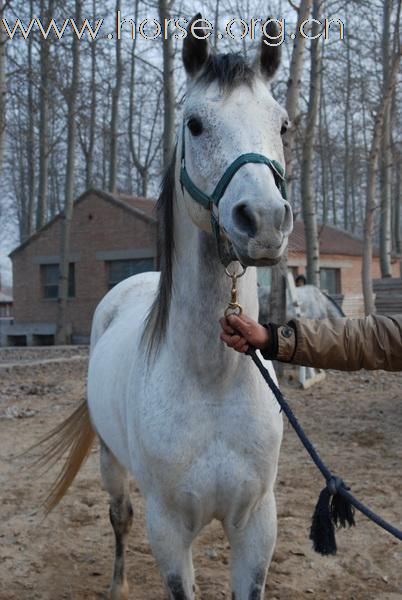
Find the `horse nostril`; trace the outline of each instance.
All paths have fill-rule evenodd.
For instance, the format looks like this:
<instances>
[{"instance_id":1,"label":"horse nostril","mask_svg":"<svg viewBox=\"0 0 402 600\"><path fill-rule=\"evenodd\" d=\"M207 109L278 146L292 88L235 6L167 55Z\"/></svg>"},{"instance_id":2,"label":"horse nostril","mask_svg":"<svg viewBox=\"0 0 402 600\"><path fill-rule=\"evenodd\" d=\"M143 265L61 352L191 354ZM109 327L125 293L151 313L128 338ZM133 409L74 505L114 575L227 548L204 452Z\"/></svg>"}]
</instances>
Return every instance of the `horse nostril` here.
<instances>
[{"instance_id":1,"label":"horse nostril","mask_svg":"<svg viewBox=\"0 0 402 600\"><path fill-rule=\"evenodd\" d=\"M250 237L254 237L256 235L258 227L258 218L256 213L245 203L242 203L237 205L234 209L233 217L236 226L243 232L247 233Z\"/></svg>"},{"instance_id":2,"label":"horse nostril","mask_svg":"<svg viewBox=\"0 0 402 600\"><path fill-rule=\"evenodd\" d=\"M290 205L286 202L278 206L274 214L274 224L277 230L281 232L285 235L291 232L292 224L292 215Z\"/></svg>"},{"instance_id":3,"label":"horse nostril","mask_svg":"<svg viewBox=\"0 0 402 600\"><path fill-rule=\"evenodd\" d=\"M284 213L280 229L286 235L290 233L292 229L293 223L293 217L291 208L288 202L285 202L284 207Z\"/></svg>"}]
</instances>

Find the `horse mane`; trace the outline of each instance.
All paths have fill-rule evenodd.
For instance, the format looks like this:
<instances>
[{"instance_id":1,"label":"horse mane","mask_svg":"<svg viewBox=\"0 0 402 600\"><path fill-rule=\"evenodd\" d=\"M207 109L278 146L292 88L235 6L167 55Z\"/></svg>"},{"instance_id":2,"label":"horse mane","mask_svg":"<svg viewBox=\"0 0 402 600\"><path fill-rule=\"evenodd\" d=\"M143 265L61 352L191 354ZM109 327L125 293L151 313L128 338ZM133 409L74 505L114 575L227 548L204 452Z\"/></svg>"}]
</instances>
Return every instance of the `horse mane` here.
<instances>
[{"instance_id":1,"label":"horse mane","mask_svg":"<svg viewBox=\"0 0 402 600\"><path fill-rule=\"evenodd\" d=\"M147 316L141 342L145 344L148 357L157 352L165 336L169 317L173 281L172 280L172 268L174 253L174 220L173 211L175 187L175 169L177 146L176 146L170 163L164 175L156 208L158 225L158 253L160 257L160 268L161 272L158 291ZM206 86L216 82L222 91L229 93L241 84L252 86L256 74L253 69L240 54L211 54L196 82Z\"/></svg>"},{"instance_id":2,"label":"horse mane","mask_svg":"<svg viewBox=\"0 0 402 600\"><path fill-rule=\"evenodd\" d=\"M175 186L175 168L177 147L176 145L169 165L163 177L160 194L156 205L158 238L157 242L160 261L160 279L157 293L147 316L141 342L146 343L148 356L157 351L165 335L168 321L172 290L172 268L174 252L174 223L173 210Z\"/></svg>"}]
</instances>

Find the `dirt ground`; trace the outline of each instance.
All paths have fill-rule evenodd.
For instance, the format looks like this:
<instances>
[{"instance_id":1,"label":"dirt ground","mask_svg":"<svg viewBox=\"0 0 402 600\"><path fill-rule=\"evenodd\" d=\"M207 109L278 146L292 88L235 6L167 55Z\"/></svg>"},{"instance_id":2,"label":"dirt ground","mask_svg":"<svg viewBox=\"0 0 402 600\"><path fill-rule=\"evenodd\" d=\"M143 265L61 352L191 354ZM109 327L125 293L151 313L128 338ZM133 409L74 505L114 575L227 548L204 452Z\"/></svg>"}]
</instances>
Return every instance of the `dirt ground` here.
<instances>
[{"instance_id":1,"label":"dirt ground","mask_svg":"<svg viewBox=\"0 0 402 600\"><path fill-rule=\"evenodd\" d=\"M107 496L101 489L98 474L98 452L96 448L61 506L45 520L39 508L41 499L54 475L50 472L39 478L26 458L15 458L19 453L36 441L71 412L85 394L86 349L55 349L0 350L0 600L106 600L112 566L113 536L108 519ZM277 546L268 577L266 598L280 600L311 598L318 600L384 600L402 598L402 544L358 514L356 528L337 532L338 556L323 558L312 551L308 531L315 502L323 482L290 428L286 424L276 491L279 517ZM321 383L304 392L286 384L283 389L315 444L331 467L351 485L354 493L387 519L402 529L402 374L371 373L343 374L333 372ZM194 548L198 600L229 599L229 551L219 523L212 523L200 536ZM143 503L133 482L132 487L135 518L128 551L128 574L132 600L162 600L164 593L158 571L149 549L144 528Z\"/></svg>"}]
</instances>

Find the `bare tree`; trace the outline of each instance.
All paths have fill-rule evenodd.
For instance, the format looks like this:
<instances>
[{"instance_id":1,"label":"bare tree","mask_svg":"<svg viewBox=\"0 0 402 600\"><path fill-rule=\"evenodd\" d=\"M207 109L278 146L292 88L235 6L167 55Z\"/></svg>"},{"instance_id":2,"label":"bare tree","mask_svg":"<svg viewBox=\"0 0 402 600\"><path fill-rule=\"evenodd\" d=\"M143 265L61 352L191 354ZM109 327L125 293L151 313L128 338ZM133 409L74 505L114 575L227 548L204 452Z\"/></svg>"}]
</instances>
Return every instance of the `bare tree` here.
<instances>
[{"instance_id":1,"label":"bare tree","mask_svg":"<svg viewBox=\"0 0 402 600\"><path fill-rule=\"evenodd\" d=\"M67 141L67 158L65 188L65 199L64 210L61 215L61 242L60 261L58 311L56 339L58 344L65 344L70 341L71 333L69 329L67 309L69 286L70 256L70 234L73 211L75 171L76 131L76 111L79 87L80 69L80 40L74 35L72 46L73 58L71 84L67 94L67 116L68 120ZM76 22L79 23L81 18L81 0L75 0L75 14Z\"/></svg>"},{"instance_id":2,"label":"bare tree","mask_svg":"<svg viewBox=\"0 0 402 600\"><path fill-rule=\"evenodd\" d=\"M6 123L6 62L7 38L4 29L0 27L0 178L2 174L2 171L5 147ZM4 0L0 0L0 20L4 17L5 4Z\"/></svg>"},{"instance_id":3,"label":"bare tree","mask_svg":"<svg viewBox=\"0 0 402 600\"><path fill-rule=\"evenodd\" d=\"M163 87L164 109L163 147L163 165L165 171L170 162L174 144L175 134L175 96L174 73L174 55L173 40L171 32L167 32L169 33L163 41ZM159 22L164 23L170 17L170 13L174 0L158 0Z\"/></svg>"},{"instance_id":4,"label":"bare tree","mask_svg":"<svg viewBox=\"0 0 402 600\"><path fill-rule=\"evenodd\" d=\"M380 223L380 264L382 277L391 277L391 252L392 246L391 223L391 198L392 162L391 139L391 102L389 102L384 115L383 132L381 146L381 158L380 162L381 174L381 200ZM388 83L390 64L390 39L391 17L393 0L384 0L383 7L383 25L382 48L383 82L383 94L385 95L387 89Z\"/></svg>"},{"instance_id":5,"label":"bare tree","mask_svg":"<svg viewBox=\"0 0 402 600\"><path fill-rule=\"evenodd\" d=\"M303 57L305 41L299 33L295 36L287 85L286 108L292 125L284 137L286 167L289 199L292 200L292 185L294 152L296 129L299 121L298 110L299 99L301 90L301 82L303 66ZM271 303L270 307L272 318L275 322L284 322L286 318L286 290L287 254L286 252L278 265L272 268ZM301 0L300 4L297 10L297 18L298 28L303 21L308 18L311 10L312 0Z\"/></svg>"},{"instance_id":6,"label":"bare tree","mask_svg":"<svg viewBox=\"0 0 402 600\"><path fill-rule=\"evenodd\" d=\"M148 193L149 171L161 144L154 145L155 138L158 134L158 115L160 111L161 92L156 99L155 110L151 122L147 119L147 123L146 127L148 136L144 135L142 119L136 122L136 114L135 110L136 104L137 78L137 73L136 69L137 63L137 37L132 41L130 68L130 76L128 118L128 135L129 147L131 159L136 169L140 179L139 191L141 195L145 197ZM135 23L138 19L140 0L136 0L134 17ZM138 143L136 143L135 136L136 132L138 136ZM160 72L155 72L155 76L159 76ZM139 111L142 113L144 107L142 106ZM147 105L151 104L148 100ZM160 81L162 84L162 77Z\"/></svg>"},{"instance_id":7,"label":"bare tree","mask_svg":"<svg viewBox=\"0 0 402 600\"><path fill-rule=\"evenodd\" d=\"M81 147L85 160L85 186L87 190L93 186L94 154L96 131L97 99L97 81L96 77L97 63L97 57L99 52L98 43L93 39L90 43L90 92L88 105L89 117L85 116L85 127L82 123L78 128L79 138ZM96 0L92 0L92 19L95 23L96 15Z\"/></svg>"},{"instance_id":8,"label":"bare tree","mask_svg":"<svg viewBox=\"0 0 402 600\"><path fill-rule=\"evenodd\" d=\"M374 219L374 213L377 208L376 193L376 185L379 157L383 134L384 119L390 105L401 60L401 42L399 38L399 34L401 5L401 0L398 0L397 11L393 41L393 54L387 84L380 99L375 119L372 140L370 150L368 167L366 201L366 210L364 226L364 250L362 270L362 281L365 311L366 315L373 314L375 310L372 283L372 254Z\"/></svg>"},{"instance_id":9,"label":"bare tree","mask_svg":"<svg viewBox=\"0 0 402 600\"><path fill-rule=\"evenodd\" d=\"M285 143L285 152L286 166L288 185L288 193L291 199L291 195L294 163L294 148L297 129L300 123L299 106L299 101L302 83L303 63L304 50L306 45L306 40L300 35L299 30L300 24L304 22L310 15L312 4L312 0L301 0L297 13L298 32L294 39L291 60L289 70L289 76L287 84L286 107L289 117L291 125L284 139Z\"/></svg>"},{"instance_id":10,"label":"bare tree","mask_svg":"<svg viewBox=\"0 0 402 600\"><path fill-rule=\"evenodd\" d=\"M402 169L402 155L401 150L395 149L395 167L396 174L395 178L394 199L394 237L395 251L398 255L402 254L401 226L401 210L402 186L402 179L401 175Z\"/></svg>"},{"instance_id":11,"label":"bare tree","mask_svg":"<svg viewBox=\"0 0 402 600\"><path fill-rule=\"evenodd\" d=\"M121 52L121 40L116 39L115 48L116 53L115 64L115 85L112 91L111 131L110 167L109 172L109 189L112 193L116 191L117 175L118 137L119 137L118 125L119 121L119 102L122 83L123 70ZM116 0L116 5L115 7L116 13L121 10L121 0Z\"/></svg>"},{"instance_id":12,"label":"bare tree","mask_svg":"<svg viewBox=\"0 0 402 600\"><path fill-rule=\"evenodd\" d=\"M34 37L30 36L27 43L28 63L28 79L27 83L28 105L28 121L27 144L28 180L28 202L26 223L24 228L26 237L30 236L33 231L33 219L35 202L36 180L36 168L35 159L36 155L35 142L35 117L34 86L34 64L33 49ZM30 0L30 13L34 15L34 1Z\"/></svg>"},{"instance_id":13,"label":"bare tree","mask_svg":"<svg viewBox=\"0 0 402 600\"><path fill-rule=\"evenodd\" d=\"M49 83L50 57L50 43L49 39L41 39L40 46L40 75L39 136L39 187L36 220L36 228L39 229L44 225L47 219L48 203L48 189L49 135L49 96L50 92ZM48 21L52 18L53 0L41 0L40 7L41 18Z\"/></svg>"},{"instance_id":14,"label":"bare tree","mask_svg":"<svg viewBox=\"0 0 402 600\"><path fill-rule=\"evenodd\" d=\"M313 159L314 143L319 102L321 69L321 51L319 43L317 22L320 14L321 0L313 0L313 9L312 16L315 21L312 28L311 57L310 79L308 109L306 120L302 156L301 181L302 209L305 231L305 236L307 267L307 282L319 287L320 281L319 256L319 244L313 185Z\"/></svg>"}]
</instances>

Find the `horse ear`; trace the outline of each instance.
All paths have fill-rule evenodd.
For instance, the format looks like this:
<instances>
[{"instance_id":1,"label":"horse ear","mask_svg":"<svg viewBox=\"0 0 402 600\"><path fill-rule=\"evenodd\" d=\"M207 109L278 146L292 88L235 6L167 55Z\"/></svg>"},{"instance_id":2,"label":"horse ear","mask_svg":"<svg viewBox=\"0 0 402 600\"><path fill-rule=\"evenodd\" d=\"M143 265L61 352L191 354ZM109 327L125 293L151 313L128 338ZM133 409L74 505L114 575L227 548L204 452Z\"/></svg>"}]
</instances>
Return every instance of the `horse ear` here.
<instances>
[{"instance_id":1,"label":"horse ear","mask_svg":"<svg viewBox=\"0 0 402 600\"><path fill-rule=\"evenodd\" d=\"M190 22L187 28L187 34L184 40L182 57L184 66L188 75L192 77L196 75L200 71L207 61L209 54L209 47L207 37L203 38L202 29L202 16L199 12ZM194 23L200 21L197 24L197 29L199 33L199 37L204 39L199 39L192 34L192 27Z\"/></svg>"},{"instance_id":2,"label":"horse ear","mask_svg":"<svg viewBox=\"0 0 402 600\"><path fill-rule=\"evenodd\" d=\"M274 19L268 18L263 27L263 37L261 46L260 61L260 66L262 74L269 79L273 77L279 66L281 57L281 44L283 41L283 29L280 33L278 22Z\"/></svg>"}]
</instances>

